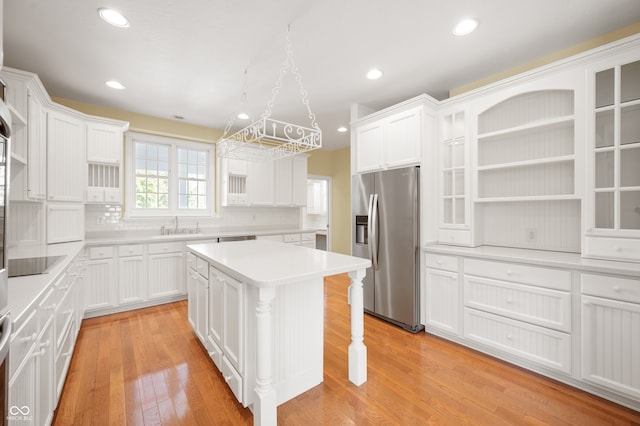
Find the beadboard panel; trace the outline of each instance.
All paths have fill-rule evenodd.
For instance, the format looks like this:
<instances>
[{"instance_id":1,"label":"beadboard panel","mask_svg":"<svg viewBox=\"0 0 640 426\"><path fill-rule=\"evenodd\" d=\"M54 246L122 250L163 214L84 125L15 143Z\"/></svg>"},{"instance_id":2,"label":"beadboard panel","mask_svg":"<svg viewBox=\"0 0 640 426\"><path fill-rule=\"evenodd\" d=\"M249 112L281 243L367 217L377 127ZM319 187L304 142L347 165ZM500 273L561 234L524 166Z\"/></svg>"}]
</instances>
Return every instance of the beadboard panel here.
<instances>
[{"instance_id":1,"label":"beadboard panel","mask_svg":"<svg viewBox=\"0 0 640 426\"><path fill-rule=\"evenodd\" d=\"M36 244L42 244L44 241L43 204L39 203L26 203L10 202L9 227L9 238L8 243L12 245L15 244L25 245Z\"/></svg>"},{"instance_id":2,"label":"beadboard panel","mask_svg":"<svg viewBox=\"0 0 640 426\"><path fill-rule=\"evenodd\" d=\"M476 207L481 212L479 221L476 225L483 236L485 245L558 251L579 253L581 238L581 204L579 200L555 200L553 201L529 201L505 203L484 203Z\"/></svg>"}]
</instances>

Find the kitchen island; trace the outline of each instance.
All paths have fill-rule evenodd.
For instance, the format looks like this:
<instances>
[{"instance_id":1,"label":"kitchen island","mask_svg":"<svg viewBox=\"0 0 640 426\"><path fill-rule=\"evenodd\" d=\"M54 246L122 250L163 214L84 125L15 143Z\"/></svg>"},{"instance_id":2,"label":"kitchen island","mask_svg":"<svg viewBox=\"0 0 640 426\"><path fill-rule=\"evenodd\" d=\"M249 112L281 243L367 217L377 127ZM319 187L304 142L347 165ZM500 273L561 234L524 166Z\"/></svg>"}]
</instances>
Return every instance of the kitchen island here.
<instances>
[{"instance_id":1,"label":"kitchen island","mask_svg":"<svg viewBox=\"0 0 640 426\"><path fill-rule=\"evenodd\" d=\"M358 386L366 381L366 348L364 344L363 295L362 282L367 268L371 265L369 260L329 252L264 240L187 245L187 251L198 260L198 267L188 271L195 278L197 269L202 280L208 280L208 334L199 336L239 401L253 410L254 424L273 425L277 424L277 406L321 383L323 378L323 326L324 306L323 277L347 272L351 279L349 294L351 309L351 343L348 350L349 380ZM209 263L208 274L203 273L202 261ZM216 305L224 312L217 313ZM219 320L222 327L215 326Z\"/></svg>"}]
</instances>

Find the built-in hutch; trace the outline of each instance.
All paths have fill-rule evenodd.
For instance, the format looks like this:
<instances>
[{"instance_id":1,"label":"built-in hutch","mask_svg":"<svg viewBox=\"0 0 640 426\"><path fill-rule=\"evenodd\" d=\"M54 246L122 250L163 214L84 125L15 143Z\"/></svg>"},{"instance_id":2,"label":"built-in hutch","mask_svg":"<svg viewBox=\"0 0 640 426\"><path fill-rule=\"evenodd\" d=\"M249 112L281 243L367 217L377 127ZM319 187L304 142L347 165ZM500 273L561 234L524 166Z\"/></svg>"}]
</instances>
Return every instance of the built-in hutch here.
<instances>
[{"instance_id":1,"label":"built-in hutch","mask_svg":"<svg viewBox=\"0 0 640 426\"><path fill-rule=\"evenodd\" d=\"M433 176L436 188L430 193L429 182L423 182L422 200L422 262L421 315L425 330L586 390L640 411L640 178L640 36L636 35L429 106L436 116L437 131L413 138L423 144L420 164L425 175ZM407 107L403 103L352 121L352 173L392 167L374 148L385 145L385 120L372 121L382 113L390 117ZM423 155L434 146L433 155Z\"/></svg>"}]
</instances>

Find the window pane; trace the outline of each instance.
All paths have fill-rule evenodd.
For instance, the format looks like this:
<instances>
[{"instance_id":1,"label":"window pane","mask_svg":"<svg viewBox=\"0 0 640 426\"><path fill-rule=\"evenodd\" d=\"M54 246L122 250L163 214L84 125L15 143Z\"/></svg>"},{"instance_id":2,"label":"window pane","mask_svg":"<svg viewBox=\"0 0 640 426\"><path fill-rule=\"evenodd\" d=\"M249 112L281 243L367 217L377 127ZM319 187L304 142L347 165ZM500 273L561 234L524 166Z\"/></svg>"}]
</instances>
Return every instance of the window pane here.
<instances>
[{"instance_id":1,"label":"window pane","mask_svg":"<svg viewBox=\"0 0 640 426\"><path fill-rule=\"evenodd\" d=\"M596 107L600 107L612 105L614 101L614 69L609 69L596 73Z\"/></svg>"},{"instance_id":2,"label":"window pane","mask_svg":"<svg viewBox=\"0 0 640 426\"><path fill-rule=\"evenodd\" d=\"M159 161L158 164L158 175L161 176L168 176L169 174L169 166L167 162L163 161Z\"/></svg>"},{"instance_id":3,"label":"window pane","mask_svg":"<svg viewBox=\"0 0 640 426\"><path fill-rule=\"evenodd\" d=\"M136 174L145 174L146 172L146 161L143 159L136 159Z\"/></svg>"},{"instance_id":4,"label":"window pane","mask_svg":"<svg viewBox=\"0 0 640 426\"><path fill-rule=\"evenodd\" d=\"M135 146L135 152L136 158L146 158L146 144L142 143L136 143Z\"/></svg>"},{"instance_id":5,"label":"window pane","mask_svg":"<svg viewBox=\"0 0 640 426\"><path fill-rule=\"evenodd\" d=\"M610 188L614 186L614 151L596 152L595 159L595 188Z\"/></svg>"},{"instance_id":6,"label":"window pane","mask_svg":"<svg viewBox=\"0 0 640 426\"><path fill-rule=\"evenodd\" d=\"M158 168L158 164L157 161L153 160L149 160L148 162L147 160L147 174L150 175L154 176L157 175Z\"/></svg>"},{"instance_id":7,"label":"window pane","mask_svg":"<svg viewBox=\"0 0 640 426\"><path fill-rule=\"evenodd\" d=\"M623 145L636 143L640 142L640 105L633 105L635 106L621 108L620 129L620 144Z\"/></svg>"},{"instance_id":8,"label":"window pane","mask_svg":"<svg viewBox=\"0 0 640 426\"><path fill-rule=\"evenodd\" d=\"M187 195L185 194L180 194L179 197L179 208L184 209L182 208L187 208Z\"/></svg>"},{"instance_id":9,"label":"window pane","mask_svg":"<svg viewBox=\"0 0 640 426\"><path fill-rule=\"evenodd\" d=\"M197 155L198 153L197 151L189 150L188 153L188 162L191 164L197 164L197 159L198 159Z\"/></svg>"},{"instance_id":10,"label":"window pane","mask_svg":"<svg viewBox=\"0 0 640 426\"><path fill-rule=\"evenodd\" d=\"M168 209L169 205L169 203L168 194L159 194L158 197L158 206L159 208Z\"/></svg>"},{"instance_id":11,"label":"window pane","mask_svg":"<svg viewBox=\"0 0 640 426\"><path fill-rule=\"evenodd\" d=\"M640 191L622 191L620 194L620 201L621 229L632 229L636 230L640 229Z\"/></svg>"},{"instance_id":12,"label":"window pane","mask_svg":"<svg viewBox=\"0 0 640 426\"><path fill-rule=\"evenodd\" d=\"M196 165L190 163L188 167L188 177L191 179L197 179L198 177L198 169Z\"/></svg>"},{"instance_id":13,"label":"window pane","mask_svg":"<svg viewBox=\"0 0 640 426\"><path fill-rule=\"evenodd\" d=\"M199 168L198 166L198 174L197 178L202 180L206 179L206 169L204 166L200 166Z\"/></svg>"},{"instance_id":14,"label":"window pane","mask_svg":"<svg viewBox=\"0 0 640 426\"><path fill-rule=\"evenodd\" d=\"M640 99L640 60L632 63L626 64L621 66L621 102L626 102Z\"/></svg>"},{"instance_id":15,"label":"window pane","mask_svg":"<svg viewBox=\"0 0 640 426\"><path fill-rule=\"evenodd\" d=\"M595 224L596 228L607 229L612 229L614 226L614 196L613 192L597 192L595 200Z\"/></svg>"},{"instance_id":16,"label":"window pane","mask_svg":"<svg viewBox=\"0 0 640 426\"><path fill-rule=\"evenodd\" d=\"M158 159L159 161L168 162L169 160L169 147L167 146L160 146L158 149Z\"/></svg>"},{"instance_id":17,"label":"window pane","mask_svg":"<svg viewBox=\"0 0 640 426\"><path fill-rule=\"evenodd\" d=\"M596 144L596 148L606 147L613 146L614 142L614 112L611 110L596 113L596 127L595 132Z\"/></svg>"},{"instance_id":18,"label":"window pane","mask_svg":"<svg viewBox=\"0 0 640 426\"><path fill-rule=\"evenodd\" d=\"M168 179L158 179L158 193L168 194L169 190L169 183Z\"/></svg>"},{"instance_id":19,"label":"window pane","mask_svg":"<svg viewBox=\"0 0 640 426\"><path fill-rule=\"evenodd\" d=\"M621 164L620 171L620 187L627 187L640 186L640 148L633 148L631 149L625 149L620 151L620 160Z\"/></svg>"}]
</instances>

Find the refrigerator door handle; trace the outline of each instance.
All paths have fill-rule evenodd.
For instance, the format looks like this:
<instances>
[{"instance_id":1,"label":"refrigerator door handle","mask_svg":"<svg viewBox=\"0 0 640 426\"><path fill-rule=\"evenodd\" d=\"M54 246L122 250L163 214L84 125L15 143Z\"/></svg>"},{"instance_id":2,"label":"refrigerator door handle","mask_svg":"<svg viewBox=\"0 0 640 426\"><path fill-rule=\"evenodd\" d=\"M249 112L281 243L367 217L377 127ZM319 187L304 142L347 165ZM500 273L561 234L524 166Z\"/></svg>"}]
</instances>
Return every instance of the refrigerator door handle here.
<instances>
[{"instance_id":1,"label":"refrigerator door handle","mask_svg":"<svg viewBox=\"0 0 640 426\"><path fill-rule=\"evenodd\" d=\"M378 194L372 194L370 199L369 218L370 221L369 226L369 246L372 264L374 270L379 270L378 261Z\"/></svg>"}]
</instances>

